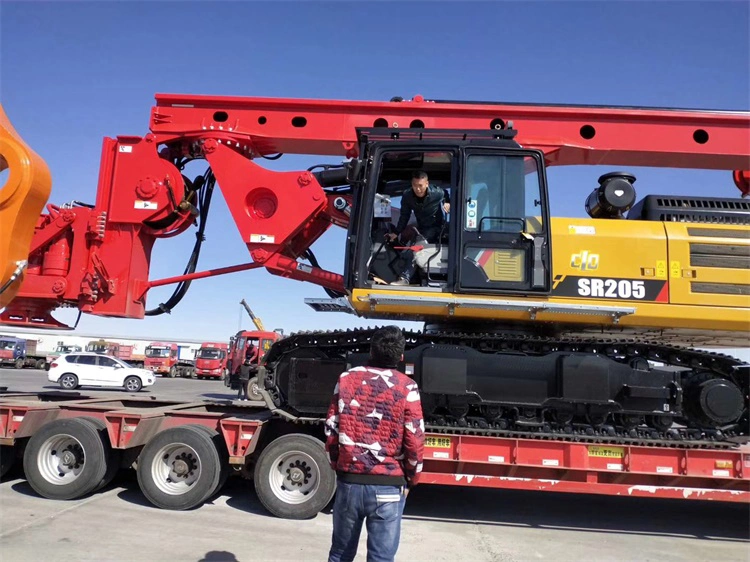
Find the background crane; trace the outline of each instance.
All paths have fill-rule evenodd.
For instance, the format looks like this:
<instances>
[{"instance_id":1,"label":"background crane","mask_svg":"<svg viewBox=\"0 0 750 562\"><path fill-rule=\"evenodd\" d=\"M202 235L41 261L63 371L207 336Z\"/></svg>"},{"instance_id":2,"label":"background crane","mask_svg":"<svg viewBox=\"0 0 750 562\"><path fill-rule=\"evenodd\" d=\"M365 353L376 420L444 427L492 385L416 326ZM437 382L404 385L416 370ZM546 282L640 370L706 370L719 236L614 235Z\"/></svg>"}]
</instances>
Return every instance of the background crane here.
<instances>
[{"instance_id":1,"label":"background crane","mask_svg":"<svg viewBox=\"0 0 750 562\"><path fill-rule=\"evenodd\" d=\"M247 303L243 298L240 303L244 308L250 317L258 331L265 331L263 324L261 319L255 316L253 312Z\"/></svg>"}]
</instances>

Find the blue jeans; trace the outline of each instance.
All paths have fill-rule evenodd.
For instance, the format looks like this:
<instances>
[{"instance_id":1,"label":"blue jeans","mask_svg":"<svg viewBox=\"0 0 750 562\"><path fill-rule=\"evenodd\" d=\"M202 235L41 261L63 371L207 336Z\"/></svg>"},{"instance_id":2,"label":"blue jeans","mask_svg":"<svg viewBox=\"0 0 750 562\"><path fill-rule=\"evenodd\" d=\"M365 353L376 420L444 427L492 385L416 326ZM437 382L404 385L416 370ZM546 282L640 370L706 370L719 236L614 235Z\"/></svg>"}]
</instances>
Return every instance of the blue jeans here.
<instances>
[{"instance_id":1,"label":"blue jeans","mask_svg":"<svg viewBox=\"0 0 750 562\"><path fill-rule=\"evenodd\" d=\"M333 525L332 544L329 554L328 562L351 562L356 554L363 521L366 521L367 537L367 562L393 562L399 545L402 516L406 497L402 486L366 485L338 481L333 511Z\"/></svg>"}]
</instances>

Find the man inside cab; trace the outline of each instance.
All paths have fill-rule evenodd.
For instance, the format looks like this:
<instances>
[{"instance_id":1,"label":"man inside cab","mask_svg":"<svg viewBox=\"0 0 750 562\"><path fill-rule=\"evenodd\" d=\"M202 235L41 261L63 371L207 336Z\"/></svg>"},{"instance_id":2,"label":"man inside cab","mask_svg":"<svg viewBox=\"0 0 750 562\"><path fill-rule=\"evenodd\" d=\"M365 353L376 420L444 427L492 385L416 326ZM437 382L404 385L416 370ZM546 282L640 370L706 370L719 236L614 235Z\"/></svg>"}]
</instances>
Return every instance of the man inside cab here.
<instances>
[{"instance_id":1,"label":"man inside cab","mask_svg":"<svg viewBox=\"0 0 750 562\"><path fill-rule=\"evenodd\" d=\"M450 199L447 191L437 185L430 185L427 173L423 171L417 171L412 175L411 184L411 189L403 194L401 200L399 220L394 232L387 234L387 238L392 242L401 235L403 243L414 244L416 238L415 233L407 231L407 225L413 212L417 223L418 235L429 244L438 244L445 225L445 218L444 213L450 213ZM390 285L409 285L415 269L414 253L408 250L407 259L407 265L398 280L394 281Z\"/></svg>"}]
</instances>

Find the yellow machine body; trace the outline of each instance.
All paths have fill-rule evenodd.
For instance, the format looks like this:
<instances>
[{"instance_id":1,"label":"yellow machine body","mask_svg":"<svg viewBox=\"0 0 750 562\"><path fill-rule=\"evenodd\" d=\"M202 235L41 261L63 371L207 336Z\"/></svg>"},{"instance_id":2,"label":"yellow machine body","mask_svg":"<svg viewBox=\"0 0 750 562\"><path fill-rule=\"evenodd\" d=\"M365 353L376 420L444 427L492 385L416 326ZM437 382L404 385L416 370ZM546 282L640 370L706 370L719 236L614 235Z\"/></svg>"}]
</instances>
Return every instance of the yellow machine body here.
<instances>
[{"instance_id":1,"label":"yellow machine body","mask_svg":"<svg viewBox=\"0 0 750 562\"><path fill-rule=\"evenodd\" d=\"M713 347L737 347L747 345L750 322L750 231L744 226L638 220L573 219L556 217L551 222L552 289L549 295L481 295L468 292L459 294L420 287L379 286L352 291L351 304L361 316L395 319L435 321L487 320L492 323L535 323L569 335L604 334L635 336ZM524 274L524 267L514 263L507 250L493 252L483 268L490 279Z\"/></svg>"}]
</instances>

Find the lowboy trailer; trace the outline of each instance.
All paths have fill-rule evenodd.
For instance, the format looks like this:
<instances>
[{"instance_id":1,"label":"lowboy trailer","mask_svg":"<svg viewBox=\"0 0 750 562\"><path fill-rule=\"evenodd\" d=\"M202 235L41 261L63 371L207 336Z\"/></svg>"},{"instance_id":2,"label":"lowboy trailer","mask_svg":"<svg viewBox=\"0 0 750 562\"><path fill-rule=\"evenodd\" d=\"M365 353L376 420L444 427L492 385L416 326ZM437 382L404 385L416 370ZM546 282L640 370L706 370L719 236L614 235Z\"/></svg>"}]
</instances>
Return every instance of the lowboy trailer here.
<instances>
[{"instance_id":1,"label":"lowboy trailer","mask_svg":"<svg viewBox=\"0 0 750 562\"><path fill-rule=\"evenodd\" d=\"M3 477L15 462L22 462L26 480L44 498L68 500L86 496L109 484L120 469L135 469L142 494L154 505L164 509L183 510L198 506L219 492L231 473L252 480L261 503L275 516L292 519L309 518L324 508L334 496L336 475L328 463L323 444L323 417L300 418L255 402L240 406L229 401L182 402L128 397L94 397L77 393L47 392L35 393L5 392L0 395L0 455ZM659 498L675 498L750 503L750 447L722 443L710 448L687 448L682 442L641 445L635 440L614 447L582 436L545 440L528 435L502 436L472 434L472 428L458 428L452 433L431 430L428 425L421 486L433 484Z\"/></svg>"}]
</instances>

